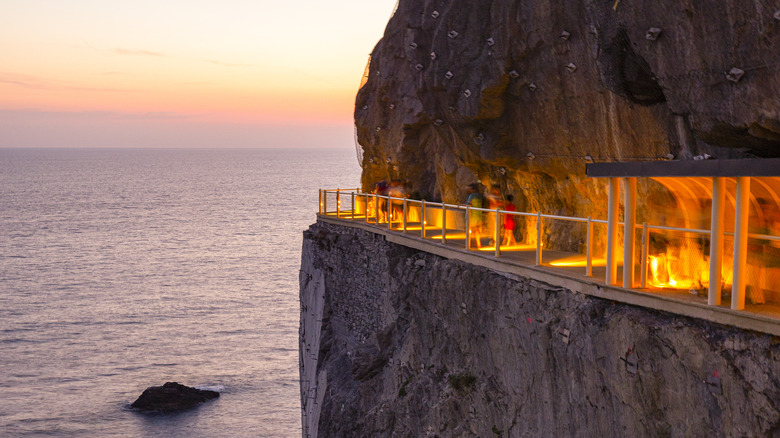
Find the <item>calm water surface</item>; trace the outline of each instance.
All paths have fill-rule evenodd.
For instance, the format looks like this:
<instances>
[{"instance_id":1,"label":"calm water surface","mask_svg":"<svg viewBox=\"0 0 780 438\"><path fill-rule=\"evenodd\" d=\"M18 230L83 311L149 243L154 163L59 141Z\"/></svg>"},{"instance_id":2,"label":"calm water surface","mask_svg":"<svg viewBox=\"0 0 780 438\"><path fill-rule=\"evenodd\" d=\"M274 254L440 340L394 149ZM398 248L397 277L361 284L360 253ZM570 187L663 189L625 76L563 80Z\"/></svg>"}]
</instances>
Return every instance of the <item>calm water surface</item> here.
<instances>
[{"instance_id":1,"label":"calm water surface","mask_svg":"<svg viewBox=\"0 0 780 438\"><path fill-rule=\"evenodd\" d=\"M314 221L319 188L358 186L360 170L352 150L30 150L0 149L0 424L1 436L241 436L300 437L297 341L299 312L297 275L300 263L301 232ZM219 390L221 398L185 413L143 415L127 407L147 387L168 381Z\"/></svg>"}]
</instances>

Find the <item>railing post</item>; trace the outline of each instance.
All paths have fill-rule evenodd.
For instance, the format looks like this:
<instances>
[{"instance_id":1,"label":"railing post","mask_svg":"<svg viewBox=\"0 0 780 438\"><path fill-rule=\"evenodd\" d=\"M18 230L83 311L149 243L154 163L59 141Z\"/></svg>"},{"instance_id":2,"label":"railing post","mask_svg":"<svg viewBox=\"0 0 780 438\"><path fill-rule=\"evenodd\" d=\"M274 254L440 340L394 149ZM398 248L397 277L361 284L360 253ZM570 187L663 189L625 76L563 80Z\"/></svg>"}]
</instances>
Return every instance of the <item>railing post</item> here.
<instances>
[{"instance_id":1,"label":"railing post","mask_svg":"<svg viewBox=\"0 0 780 438\"><path fill-rule=\"evenodd\" d=\"M619 210L619 178L611 177L608 181L608 190L607 237L606 260L606 274L605 283L610 286L616 284L617 280L617 238L619 222L618 220Z\"/></svg>"},{"instance_id":2,"label":"railing post","mask_svg":"<svg viewBox=\"0 0 780 438\"><path fill-rule=\"evenodd\" d=\"M647 222L643 222L642 227L642 241L641 245L640 266L640 288L645 289L647 286L647 272L648 250L648 226Z\"/></svg>"},{"instance_id":3,"label":"railing post","mask_svg":"<svg viewBox=\"0 0 780 438\"><path fill-rule=\"evenodd\" d=\"M388 229L392 229L392 223L391 212L392 210L390 204L390 196L386 194L385 199L386 200L385 207L385 215L386 221L388 225Z\"/></svg>"},{"instance_id":4,"label":"railing post","mask_svg":"<svg viewBox=\"0 0 780 438\"><path fill-rule=\"evenodd\" d=\"M379 195L377 194L374 195L375 203L375 224L378 225L379 225L380 221L379 220L380 216L379 215Z\"/></svg>"},{"instance_id":5,"label":"railing post","mask_svg":"<svg viewBox=\"0 0 780 438\"><path fill-rule=\"evenodd\" d=\"M407 198L404 198L403 203L403 233L407 233L407 207L408 201L407 203Z\"/></svg>"},{"instance_id":6,"label":"railing post","mask_svg":"<svg viewBox=\"0 0 780 438\"><path fill-rule=\"evenodd\" d=\"M747 243L750 187L750 177L737 177L735 213L734 244L732 295L731 308L734 310L742 310L745 306L746 274Z\"/></svg>"},{"instance_id":7,"label":"railing post","mask_svg":"<svg viewBox=\"0 0 780 438\"><path fill-rule=\"evenodd\" d=\"M319 189L319 214L322 215L323 211L323 190L321 189Z\"/></svg>"},{"instance_id":8,"label":"railing post","mask_svg":"<svg viewBox=\"0 0 780 438\"><path fill-rule=\"evenodd\" d=\"M495 257L500 257L500 212L499 214L500 209L496 207L495 229L494 233L495 251Z\"/></svg>"},{"instance_id":9,"label":"railing post","mask_svg":"<svg viewBox=\"0 0 780 438\"><path fill-rule=\"evenodd\" d=\"M340 199L340 189L337 189L337 212L337 218L340 218L340 210L341 212L340 204L341 200Z\"/></svg>"},{"instance_id":10,"label":"railing post","mask_svg":"<svg viewBox=\"0 0 780 438\"><path fill-rule=\"evenodd\" d=\"M442 244L446 244L446 205L443 201L442 204Z\"/></svg>"},{"instance_id":11,"label":"railing post","mask_svg":"<svg viewBox=\"0 0 780 438\"><path fill-rule=\"evenodd\" d=\"M628 177L624 179L624 237L623 288L633 288L635 276L634 271L635 266L634 262L635 258L634 252L635 244L636 206L636 177Z\"/></svg>"},{"instance_id":12,"label":"railing post","mask_svg":"<svg viewBox=\"0 0 780 438\"><path fill-rule=\"evenodd\" d=\"M425 200L421 200L421 215L420 219L421 223L421 236L424 240L425 239L426 231L426 224L425 217L426 211L425 204Z\"/></svg>"},{"instance_id":13,"label":"railing post","mask_svg":"<svg viewBox=\"0 0 780 438\"><path fill-rule=\"evenodd\" d=\"M587 218L586 233L586 271L585 275L589 277L592 276L592 257L593 235L593 224L592 219L590 216Z\"/></svg>"},{"instance_id":14,"label":"railing post","mask_svg":"<svg viewBox=\"0 0 780 438\"><path fill-rule=\"evenodd\" d=\"M326 215L327 215L327 190L323 190L323 199L322 206L323 214Z\"/></svg>"},{"instance_id":15,"label":"railing post","mask_svg":"<svg viewBox=\"0 0 780 438\"><path fill-rule=\"evenodd\" d=\"M536 266L541 266L542 262L542 219L541 212L537 212L537 237L536 260Z\"/></svg>"},{"instance_id":16,"label":"railing post","mask_svg":"<svg viewBox=\"0 0 780 438\"><path fill-rule=\"evenodd\" d=\"M723 238L725 215L725 177L714 177L713 182L711 214L709 283L708 294L708 305L721 305L721 300L722 267L723 259Z\"/></svg>"},{"instance_id":17,"label":"railing post","mask_svg":"<svg viewBox=\"0 0 780 438\"><path fill-rule=\"evenodd\" d=\"M465 226L466 230L466 234L465 249L469 250L470 248L470 240L471 236L470 229L470 207L468 204L466 207Z\"/></svg>"},{"instance_id":18,"label":"railing post","mask_svg":"<svg viewBox=\"0 0 780 438\"><path fill-rule=\"evenodd\" d=\"M368 215L368 207L369 195L370 194L366 193L364 195L364 214L365 222L367 223L369 222Z\"/></svg>"},{"instance_id":19,"label":"railing post","mask_svg":"<svg viewBox=\"0 0 780 438\"><path fill-rule=\"evenodd\" d=\"M355 218L355 193L353 190L351 193L351 219L354 220Z\"/></svg>"}]
</instances>

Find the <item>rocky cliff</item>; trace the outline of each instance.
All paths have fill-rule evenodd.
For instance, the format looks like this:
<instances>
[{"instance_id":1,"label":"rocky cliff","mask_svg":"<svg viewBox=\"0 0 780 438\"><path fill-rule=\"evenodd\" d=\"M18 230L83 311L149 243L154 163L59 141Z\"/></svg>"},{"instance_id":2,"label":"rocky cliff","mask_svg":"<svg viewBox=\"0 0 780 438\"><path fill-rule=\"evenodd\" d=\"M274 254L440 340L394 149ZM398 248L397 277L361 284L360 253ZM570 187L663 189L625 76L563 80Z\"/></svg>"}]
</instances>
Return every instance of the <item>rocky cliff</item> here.
<instances>
[{"instance_id":1,"label":"rocky cliff","mask_svg":"<svg viewBox=\"0 0 780 438\"><path fill-rule=\"evenodd\" d=\"M381 235L319 222L304 233L301 279L301 379L304 437L434 436L447 437L600 436L770 436L780 434L780 344L772 336L738 330L708 322L611 302L550 286L528 278L514 277L389 243Z\"/></svg>"},{"instance_id":2,"label":"rocky cliff","mask_svg":"<svg viewBox=\"0 0 780 438\"><path fill-rule=\"evenodd\" d=\"M601 199L602 186L585 178L585 162L666 159L765 157L780 157L780 7L775 0L725 0L715 3L690 0L668 1L583 0L542 1L514 0L400 0L383 36L371 55L367 76L356 98L355 120L362 159L364 188L381 179L396 178L407 180L413 191L430 200L463 201L466 185L478 179L485 184L500 184L505 193L514 193L520 209L574 214L583 218L605 207L588 199Z\"/></svg>"}]
</instances>

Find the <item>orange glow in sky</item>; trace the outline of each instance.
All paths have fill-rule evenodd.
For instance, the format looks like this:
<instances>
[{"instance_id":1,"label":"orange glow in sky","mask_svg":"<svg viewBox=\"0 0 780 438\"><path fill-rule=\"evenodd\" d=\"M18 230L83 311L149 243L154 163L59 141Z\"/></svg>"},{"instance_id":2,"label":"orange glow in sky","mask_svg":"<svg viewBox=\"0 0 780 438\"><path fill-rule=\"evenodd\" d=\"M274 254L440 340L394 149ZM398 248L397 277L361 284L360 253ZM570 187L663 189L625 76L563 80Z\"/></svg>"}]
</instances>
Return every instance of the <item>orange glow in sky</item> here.
<instances>
[{"instance_id":1,"label":"orange glow in sky","mask_svg":"<svg viewBox=\"0 0 780 438\"><path fill-rule=\"evenodd\" d=\"M126 0L96 1L4 0L0 22L0 53L4 54L0 72L0 147L126 146L131 147L288 147L354 147L352 116L355 96L370 52L380 38L395 6L395 0L369 1L347 0L282 2L274 0Z\"/></svg>"}]
</instances>

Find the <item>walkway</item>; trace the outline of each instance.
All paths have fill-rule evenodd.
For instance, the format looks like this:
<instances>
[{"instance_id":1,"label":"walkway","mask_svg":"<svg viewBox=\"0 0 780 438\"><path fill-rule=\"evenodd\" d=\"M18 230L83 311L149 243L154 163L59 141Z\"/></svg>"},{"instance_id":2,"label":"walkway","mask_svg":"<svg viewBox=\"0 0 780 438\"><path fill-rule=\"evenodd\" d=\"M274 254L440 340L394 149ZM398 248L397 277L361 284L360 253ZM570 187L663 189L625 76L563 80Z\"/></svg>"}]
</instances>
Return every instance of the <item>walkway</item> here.
<instances>
[{"instance_id":1,"label":"walkway","mask_svg":"<svg viewBox=\"0 0 780 438\"><path fill-rule=\"evenodd\" d=\"M602 266L592 266L592 276L587 276L585 267L550 266L543 263L537 265L536 248L527 246L516 249L502 248L500 256L496 257L494 249L488 248L477 250L465 248L465 236L462 230L446 230L446 243L441 242L441 229L428 229L422 238L420 223L407 223L407 230L389 229L386 223L366 222L365 217L342 209L338 212L323 209L326 213L318 214L318 221L359 229L382 235L390 242L451 259L455 259L496 271L533 279L578 293L638 306L706 320L721 324L780 336L780 306L774 304L746 305L745 310L732 310L726 302L722 305L708 305L707 297L681 290L656 288L628 289L604 283L606 267ZM558 260L575 254L558 251L544 250L544 260ZM483 238L483 245L487 245L489 238ZM623 274L618 271L618 279Z\"/></svg>"}]
</instances>

